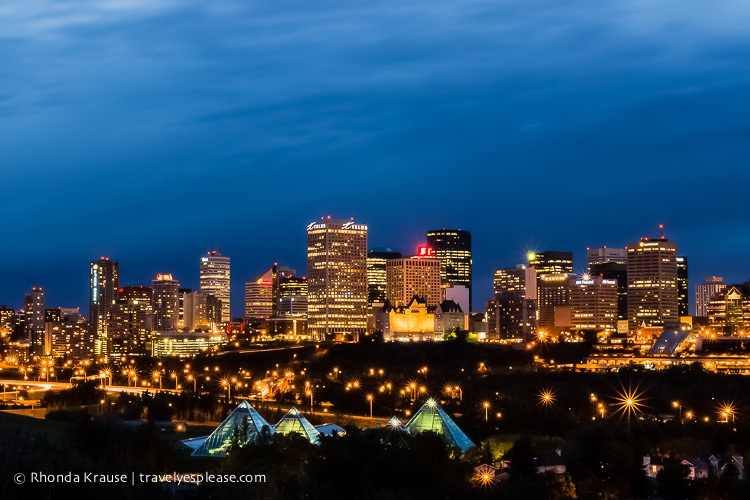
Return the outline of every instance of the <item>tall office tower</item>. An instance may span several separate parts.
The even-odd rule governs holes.
[[[179,282],[173,278],[172,274],[157,274],[156,278],[152,282],[152,303],[154,315],[153,324],[153,330],[161,332],[176,332],[179,314]]]
[[[133,286],[129,287],[121,287],[118,291],[119,296],[117,302],[110,312],[109,325],[111,344],[111,356],[116,363],[120,356],[143,356],[148,355],[147,342],[154,327],[153,292],[152,288],[141,286]]]
[[[538,298],[538,328],[559,327],[564,327],[571,326],[570,307],[570,287],[569,282],[570,274],[566,273],[562,274],[546,274],[539,277],[537,294]]]
[[[441,261],[441,277],[443,286],[456,285],[466,286],[469,291],[469,304],[471,308],[472,294],[472,254],[471,235],[469,231],[443,229],[426,232],[427,244],[434,249],[434,257]]]
[[[627,259],[627,253],[625,248],[610,248],[605,246],[598,248],[587,248],[587,263],[589,271],[591,270],[591,266],[594,265],[603,264],[611,262],[625,264]]]
[[[101,257],[99,261],[90,262],[90,296],[89,319],[90,337],[94,339],[94,352],[96,356],[109,356],[108,336],[109,314],[113,306],[117,302],[119,285],[119,263],[112,261],[107,257]]]
[[[677,280],[677,244],[662,237],[656,239],[644,238],[638,242],[627,244],[628,314],[629,330],[634,333],[641,325],[652,326],[677,327],[679,323]]]
[[[696,292],[695,301],[696,307],[695,316],[708,317],[708,312],[707,308],[711,298],[712,298],[726,289],[727,285],[723,283],[723,277],[712,276],[704,279],[704,283],[696,286]]]
[[[615,332],[617,325],[617,312],[618,300],[616,280],[605,279],[598,276],[593,277],[573,278],[569,280],[571,316],[572,326],[577,329]]]
[[[421,245],[418,249],[418,255],[412,257],[387,260],[386,275],[386,298],[395,306],[407,306],[415,295],[425,300],[428,307],[439,305],[442,301],[441,260],[434,258],[420,256]],[[427,256],[433,252],[424,252]]]
[[[716,332],[725,336],[744,336],[750,333],[750,284],[740,285],[729,285],[723,290],[712,297],[707,306],[707,310],[709,326]]]
[[[589,263],[589,275],[592,277],[600,277],[606,280],[615,280],[617,283],[617,312],[618,320],[628,320],[627,305],[627,286],[628,282],[627,277],[627,265],[625,261],[621,262],[609,261],[611,262],[593,263]]]
[[[222,256],[219,251],[212,250],[205,256],[201,257],[200,268],[200,290],[201,290],[213,295],[221,301],[221,321],[223,325],[227,325],[231,322],[230,283],[230,257]]]
[[[367,324],[367,275],[366,271],[367,251],[367,225],[354,223],[353,219],[349,221],[336,221],[328,218],[307,225],[308,245],[308,332],[311,338],[344,340],[350,337],[355,339],[366,332]]]
[[[277,305],[277,316],[286,315],[307,315],[307,309],[308,285],[306,277],[296,277],[293,272],[291,275],[280,277],[279,282]]]
[[[386,299],[386,261],[390,259],[398,259],[402,257],[402,253],[394,251],[389,248],[374,248],[369,250],[367,258],[368,299],[368,307],[375,303],[384,303]]]
[[[540,278],[545,275],[573,274],[573,252],[547,251],[540,253],[536,253],[532,252],[528,254],[528,266],[536,269],[537,277]]]
[[[274,273],[273,267],[254,280],[247,281],[245,285],[245,298],[244,317],[248,318],[267,319],[273,315],[273,287]]]
[[[678,313],[680,317],[685,316],[689,316],[689,299],[688,276],[688,258],[685,256],[676,256],[677,272],[677,282],[678,304]]]
[[[32,353],[39,355],[43,354],[45,334],[45,301],[43,287],[33,287],[30,293],[25,294],[25,329],[26,337],[32,348]]]
[[[271,269],[272,275],[272,317],[277,317],[279,314],[279,306],[281,299],[280,285],[283,280],[294,277],[296,273],[295,270],[285,266],[280,266],[276,262]]]

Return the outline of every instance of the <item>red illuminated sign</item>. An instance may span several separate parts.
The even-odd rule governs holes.
[[[424,257],[431,257],[433,254],[433,249],[431,246],[424,244],[420,245],[418,245],[417,250],[417,256]]]

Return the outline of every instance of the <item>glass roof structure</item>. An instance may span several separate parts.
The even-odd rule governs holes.
[[[191,456],[212,457],[225,457],[232,444],[243,444],[256,441],[261,434],[273,434],[273,429],[247,401],[243,401],[205,440],[202,445],[193,452]]]
[[[458,448],[463,452],[474,446],[474,444],[437,403],[434,399],[430,398],[414,415],[405,426],[408,431],[414,434],[425,431],[431,431],[437,433],[446,441],[449,446]]]
[[[307,419],[303,417],[299,411],[293,406],[281,419],[274,427],[275,432],[282,435],[294,434],[295,433],[304,437],[314,444],[320,444],[319,433]]]

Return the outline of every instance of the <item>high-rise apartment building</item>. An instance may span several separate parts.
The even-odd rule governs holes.
[[[488,336],[496,335],[503,339],[530,339],[536,331],[537,278],[535,269],[523,265],[519,265],[514,268],[497,269],[494,273],[493,286],[494,300],[489,301],[493,311],[488,311],[487,317]]]
[[[230,258],[222,255],[218,250],[212,250],[205,256],[201,257],[200,264],[200,290],[213,295],[221,301],[221,321],[223,325],[228,325],[231,321],[231,298],[230,275]]]
[[[628,318],[630,331],[635,332],[641,325],[652,326],[677,327],[679,323],[677,277],[677,244],[662,237],[658,239],[643,238],[640,242],[629,243],[626,247],[628,253],[627,262],[628,296]]]
[[[118,301],[110,311],[109,326],[109,331],[111,343],[110,354],[115,362],[122,356],[144,356],[149,354],[147,343],[154,326],[153,301],[153,289],[143,286],[129,286],[118,289]]]
[[[386,299],[386,264],[388,259],[398,259],[402,257],[402,253],[394,251],[389,248],[374,248],[369,250],[367,258],[368,299],[368,306],[374,303],[384,303]]]
[[[685,256],[676,256],[677,274],[678,309],[679,317],[689,316],[689,297],[688,274],[688,258]]]
[[[119,263],[111,260],[107,257],[101,257],[98,261],[90,262],[90,296],[89,319],[90,336],[94,339],[94,355],[105,357],[109,355],[109,315],[118,298],[119,282]]]
[[[386,275],[386,298],[395,306],[407,306],[415,295],[424,300],[429,308],[439,305],[442,301],[441,260],[430,257],[422,257],[418,255],[412,257],[387,260]]]
[[[153,326],[155,331],[164,332],[176,332],[179,318],[179,293],[180,283],[170,274],[157,274],[156,278],[152,282],[152,303],[154,315]]]
[[[695,315],[702,317],[708,317],[708,304],[712,298],[725,290],[727,286],[723,281],[722,277],[713,276],[704,279],[704,283],[696,286],[696,291],[695,302],[696,306]]]
[[[427,244],[434,249],[434,257],[441,261],[441,278],[443,286],[456,285],[465,286],[469,292],[469,304],[471,308],[472,294],[472,253],[471,232],[462,230],[443,229],[426,232]]]
[[[350,221],[338,221],[328,218],[307,225],[308,245],[308,332],[311,337],[317,339],[338,340],[355,339],[366,332],[367,324],[367,226]]]
[[[25,295],[25,326],[26,338],[31,346],[32,353],[39,355],[43,355],[45,334],[45,299],[44,292],[42,287],[33,287],[31,291]]]

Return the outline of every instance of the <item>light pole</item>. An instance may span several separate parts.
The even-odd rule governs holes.
[[[369,400],[370,410],[370,418],[374,417],[373,416],[373,400],[374,398],[372,394],[368,394],[367,397],[368,402]]]
[[[485,422],[488,422],[488,411],[490,407],[490,403],[487,401],[483,402],[483,404],[485,412]]]
[[[178,377],[176,373],[172,372],[170,375],[170,377],[174,379],[175,383],[175,391],[179,390],[178,389]]]

